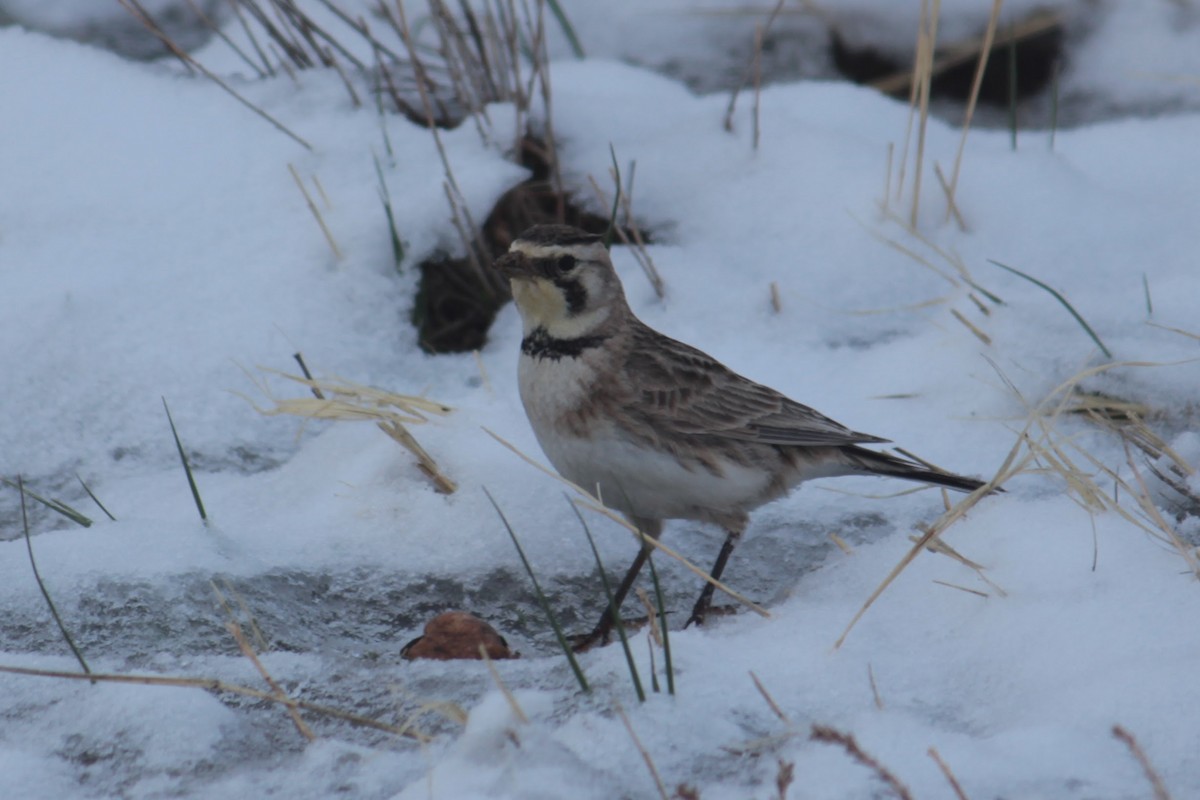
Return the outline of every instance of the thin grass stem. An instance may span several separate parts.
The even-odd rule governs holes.
[[[379,194],[388,224],[390,238],[395,268],[400,271],[405,255],[405,251],[403,242],[399,235],[392,205],[390,194],[379,159],[374,152],[371,152],[379,182]]]
[[[947,780],[955,794],[957,800],[969,800],[961,785],[952,771],[933,746],[928,748],[927,753],[935,762]]]
[[[108,516],[111,521],[116,521],[116,517],[109,511],[94,493],[78,474],[77,472],[75,476],[85,492],[102,511]]]
[[[343,260],[343,255],[338,245],[326,223],[319,209],[304,185],[302,179],[293,164],[289,163],[288,168],[310,211],[316,221],[337,262]]]
[[[742,74],[730,97],[723,120],[723,127],[728,132],[733,132],[733,116],[735,112],[738,98],[741,90],[751,77],[754,69],[754,53],[745,67]],[[766,35],[785,4],[786,0],[778,0],[767,18],[766,22],[761,26],[762,36]]]
[[[368,27],[361,17],[356,21],[344,11],[328,0],[316,0],[330,11],[344,23],[354,30],[368,42],[373,48],[385,53],[396,61],[401,63],[405,60],[396,52],[387,47],[371,34]],[[364,65],[356,59],[352,59],[359,69],[365,69]],[[350,55],[342,49],[343,54],[350,58]],[[328,36],[324,37],[329,40]]]
[[[922,21],[918,49],[922,56],[918,63],[918,114],[917,142],[913,175],[912,205],[910,211],[910,227],[916,229],[919,215],[920,194],[929,110],[934,54],[940,17],[940,0],[932,0],[932,7],[928,8],[923,0],[922,5]]]
[[[568,661],[577,681],[584,692],[591,692],[590,687],[563,630],[549,604],[514,530],[491,494],[486,487],[482,487],[484,493],[500,518],[508,534],[533,585],[538,603],[554,631],[557,640]]]
[[[611,585],[590,529],[578,508],[564,492],[564,497],[574,512],[582,527],[597,565],[611,618],[624,652],[633,685],[640,702],[645,702],[646,697],[629,643],[628,638],[619,608],[617,607]]]
[[[481,642],[477,645],[480,658],[485,664],[493,680],[503,695],[515,717],[521,724],[529,724],[530,720],[520,705],[512,691],[504,681],[493,659],[489,656],[487,646]]]
[[[646,639],[650,669],[651,686],[652,690],[655,694],[661,693],[661,687],[658,678],[657,670],[654,653],[654,643],[653,638],[648,636]],[[653,607],[648,604],[648,600],[643,591],[640,596],[647,601],[647,608],[653,617]]]
[[[195,0],[184,0],[189,7],[206,28],[219,38],[255,72],[259,78],[264,78],[268,75],[226,34],[222,26],[213,21],[197,4]]]
[[[993,5],[980,49],[978,62],[964,116],[962,131],[949,182],[948,197],[949,199],[947,217],[956,207],[955,201],[963,154],[968,134],[973,117],[986,68],[993,45],[1003,0],[993,0]]]
[[[581,43],[573,27],[558,1],[559,0],[545,0],[569,43],[576,58],[581,60],[585,57],[585,53]]]
[[[911,791],[885,766],[877,759],[861,749],[854,736],[825,725],[814,724],[811,728],[810,740],[830,744],[839,745],[853,761],[870,770],[883,782],[894,795],[902,800],[914,800]]]
[[[610,251],[617,229],[617,215],[621,200],[622,186],[619,164],[616,155],[614,146],[610,141],[610,151],[615,188],[615,192],[612,205],[608,227],[604,235],[603,243],[606,249]]]
[[[182,463],[197,510],[202,521],[207,522],[207,515],[188,459],[167,404],[166,397],[162,397],[163,406],[167,416],[175,443]]]
[[[664,656],[664,664],[668,694],[675,695],[675,685],[673,669],[672,652],[670,642],[664,597],[656,568],[654,563],[653,552],[647,558],[647,563],[649,567],[655,594],[657,609],[660,621],[660,627]]]
[[[320,401],[326,398],[320,386],[316,384],[312,375],[301,352],[293,353],[293,358],[298,364],[305,378],[310,384],[310,388],[313,395]]]
[[[234,14],[237,18],[243,30],[261,61],[268,76],[275,77],[275,72],[269,59],[259,43],[242,12],[241,3],[237,0],[227,0],[228,4],[232,9]]]
[[[17,486],[20,497],[23,530],[29,561],[35,580],[42,595],[62,636],[79,663],[83,672],[90,675],[91,671],[82,653],[74,641],[61,617],[43,580],[37,566],[32,546],[28,522],[23,480],[22,476],[18,475]]]
[[[238,93],[228,84],[189,55],[167,36],[139,6],[129,0],[117,0],[121,5],[143,24],[178,58],[191,69],[195,69],[199,71],[239,102],[309,151],[313,150],[312,145],[273,117]]]
[[[775,716],[786,725],[791,726],[792,722],[770,694],[752,669],[748,673],[751,678],[754,685]]]
[[[649,752],[642,743],[634,730],[630,721],[622,706],[614,701],[615,709],[619,718],[620,718],[636,748],[640,753],[655,784],[661,800],[670,800],[657,768]]]
[[[274,693],[203,677],[93,673],[89,674],[4,665],[0,665],[0,673],[70,680],[88,680],[93,683],[110,683],[191,688],[199,688],[207,691],[229,693],[297,708],[345,721],[353,725],[370,728],[424,743],[429,742],[430,738],[408,727],[393,726],[353,713],[311,702],[287,697],[278,697]]]
[[[1063,295],[1045,283],[1019,270],[989,258],[989,262],[1036,285],[1052,295],[1065,308],[1080,325],[1092,340],[1109,359],[1113,358],[1112,352],[1106,347],[1092,328],[1067,300]]]
[[[252,664],[270,688],[274,696],[285,706],[292,721],[298,732],[308,741],[313,741],[317,738],[309,726],[305,723],[296,707],[287,702],[288,696],[261,661],[246,637],[241,627],[233,618],[226,620],[226,629],[234,639],[241,652]]]
[[[84,527],[89,527],[94,523],[91,519],[62,502],[56,499],[44,497],[26,488],[22,490],[23,494]],[[0,482],[15,489],[19,489],[19,484],[7,478],[0,477]]]
[[[1113,736],[1124,743],[1140,766],[1152,788],[1154,793],[1155,800],[1171,800],[1171,797],[1161,777],[1155,769],[1146,754],[1132,734],[1120,725],[1114,725],[1112,729]]]

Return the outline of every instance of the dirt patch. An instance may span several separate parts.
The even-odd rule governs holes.
[[[472,257],[452,258],[440,253],[419,265],[421,276],[412,316],[421,348],[432,354],[478,350],[484,344],[488,330],[498,310],[511,299],[508,284],[490,267],[495,258],[504,253],[519,234],[532,225],[544,223],[566,223],[600,235],[608,231],[609,219],[586,211],[555,187],[551,164],[552,154],[541,139],[526,135],[519,144],[518,163],[530,170],[530,178],[503,194],[485,220]]]

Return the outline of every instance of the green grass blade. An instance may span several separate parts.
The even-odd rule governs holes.
[[[564,494],[565,498],[582,526],[600,573],[601,581],[605,594],[610,615],[624,652],[631,678],[639,701],[644,703],[646,699],[644,691],[620,613],[620,609],[616,607],[615,598],[599,553],[590,530],[577,506]]]
[[[388,224],[395,269],[399,272],[405,256],[405,250],[403,242],[398,232],[389,191],[380,162],[376,154],[372,152],[375,167],[379,183],[378,192]]]
[[[669,695],[675,695],[675,685],[673,671],[672,653],[670,644],[665,602],[654,561],[654,555],[652,552],[647,559],[655,592],[656,602],[660,623],[660,630],[662,635],[667,686]]]
[[[1043,282],[1019,270],[989,258],[989,262],[1036,285],[1049,293],[1059,301],[1069,312],[1085,331],[1093,341],[1109,359],[1113,359],[1113,354],[1103,343],[1097,334],[1062,294]]]
[[[582,60],[585,56],[583,48],[573,27],[557,0],[547,0],[547,4],[568,41],[576,58]]]
[[[1142,280],[1145,299],[1146,308],[1148,316],[1153,316],[1153,306],[1147,273],[1143,273]]]
[[[162,400],[178,452],[199,514],[202,521],[207,522],[207,516],[189,462],[164,396]]]
[[[484,486],[483,491],[496,511],[509,535],[524,567],[533,585],[538,603],[548,620],[582,690],[590,693],[590,687],[559,623],[555,616],[518,539],[513,529],[493,497]]]
[[[384,108],[384,92],[380,91],[375,93],[376,97],[376,103],[377,117],[379,121],[382,140],[390,162],[394,165],[395,159],[395,155],[387,128],[387,119]],[[380,69],[385,68],[381,66]]]
[[[962,280],[997,306],[1005,306],[1005,302],[999,297],[993,293],[976,283],[970,278],[965,276],[961,276]]]
[[[116,521],[115,517],[104,505],[93,492],[90,488],[76,472],[76,477],[82,487],[87,494],[104,513],[108,516],[111,521]]]
[[[0,482],[22,492],[22,496],[28,496],[50,509],[62,515],[84,527],[89,527],[94,523],[91,519],[62,502],[56,499],[46,498],[26,488],[22,488],[24,483],[18,483],[6,478],[0,477]]]
[[[606,249],[611,249],[616,231],[618,210],[622,191],[622,184],[619,166],[615,152],[615,148],[610,141],[610,151],[613,167],[613,174],[615,185],[615,192],[608,227],[604,235],[603,243]]]
[[[654,645],[653,638],[648,636],[646,640],[650,667],[651,687],[653,692],[657,694],[661,693],[661,687],[659,683],[654,653]]]
[[[653,551],[647,557],[656,596],[656,603],[660,621],[663,641],[665,667],[667,676],[668,691],[670,695],[675,695],[673,668],[667,623],[665,602],[656,568],[653,562]],[[618,487],[627,506],[632,506],[630,499],[622,483],[618,480]]]
[[[22,477],[18,474],[17,488],[20,495],[23,529],[30,565],[38,587],[64,639],[81,666],[84,673],[91,674],[91,671],[83,655],[68,631],[42,579],[35,560],[28,523],[25,499],[26,494]]]
[[[299,351],[293,354],[293,358],[298,364],[305,379],[311,382],[315,380],[308,367],[302,353]],[[311,385],[310,389],[313,395],[319,400],[324,400],[325,397],[321,389],[315,385]]]

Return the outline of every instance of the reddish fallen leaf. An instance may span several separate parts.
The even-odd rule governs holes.
[[[489,659],[498,660],[516,658],[520,655],[510,650],[504,638],[486,622],[473,614],[463,611],[453,611],[440,614],[425,624],[424,635],[411,640],[401,651],[401,657],[410,660],[422,659],[443,660],[466,659],[481,660],[480,647],[482,644]]]

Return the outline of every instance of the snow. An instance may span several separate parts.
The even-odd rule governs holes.
[[[195,689],[0,675],[0,797],[651,797],[658,791],[622,713],[670,792],[686,783],[706,799],[773,796],[780,760],[796,764],[792,797],[877,797],[879,781],[838,747],[809,740],[813,723],[844,731],[921,798],[954,796],[928,749],[936,748],[971,798],[1147,797],[1147,778],[1112,726],[1130,730],[1175,797],[1200,796],[1200,735],[1187,714],[1200,646],[1197,581],[1177,552],[1118,514],[1083,507],[1054,473],[1025,472],[949,528],[944,541],[984,568],[989,584],[951,557],[921,551],[835,649],[854,614],[913,546],[908,536],[943,513],[940,494],[867,478],[816,482],[758,511],[726,574],[729,584],[770,608],[769,619],[747,611],[671,635],[677,693],[637,701],[618,645],[581,656],[593,693],[579,693],[483,487],[506,513],[569,629],[585,629],[603,602],[593,560],[560,484],[523,463],[482,428],[541,458],[516,394],[517,312],[504,308],[479,355],[426,356],[408,322],[421,260],[456,248],[437,148],[424,128],[351,105],[336,73],[316,71],[236,84],[239,91],[314,145],[310,152],[246,110],[211,82],[13,28],[0,33],[5,125],[0,128],[0,368],[5,376],[0,471],[95,518],[86,530],[31,505],[37,567],[95,672],[207,677],[265,690],[260,675],[232,642],[209,582],[233,589],[275,646],[261,661],[290,695],[431,734],[423,746],[305,712],[319,739],[307,744],[278,705]],[[1085,381],[1086,389],[1149,405],[1155,430],[1192,466],[1199,464],[1197,339],[1199,293],[1193,246],[1200,182],[1190,165],[1200,114],[1112,120],[1050,133],[973,130],[967,143],[956,200],[968,230],[954,226],[932,168],[951,170],[961,131],[930,121],[916,230],[907,229],[913,171],[882,213],[885,186],[895,189],[908,108],[863,88],[820,82],[777,84],[761,92],[759,149],[752,148],[754,97],[740,96],[731,133],[721,126],[729,95],[695,96],[675,80],[602,58],[553,64],[554,122],[567,183],[589,204],[589,174],[607,188],[611,145],[624,169],[637,161],[634,207],[668,291],[660,301],[627,249],[613,252],[633,308],[646,322],[856,429],[885,436],[944,468],[990,478],[1011,450],[1031,408],[1081,371],[1106,362],[1090,338],[1050,293],[988,262],[993,258],[1060,290],[1122,363]],[[456,411],[412,430],[460,490],[438,495],[406,453],[370,424],[299,422],[259,415],[258,366],[294,372],[298,350],[315,372],[443,401]],[[14,490],[0,496],[0,666],[76,671],[32,578]],[[1111,12],[1092,42],[1121,51],[1108,72],[1094,51],[1072,63],[1073,80],[1106,87],[1133,42],[1149,42],[1164,72],[1195,72],[1195,26],[1170,26],[1187,9],[1151,4]],[[493,105],[488,141],[469,123],[440,136],[475,219],[525,174],[504,157],[514,110]],[[462,607],[488,618],[524,657],[495,665],[401,661],[398,651],[434,613]],[[614,6],[611,29],[581,5],[570,11],[591,52],[626,28],[646,38],[673,20]],[[1065,414],[1054,430],[1133,483],[1121,440]],[[663,541],[705,567],[720,544],[720,531],[673,521]],[[637,548],[619,525],[587,517],[609,571],[622,570]],[[194,463],[210,522],[198,521],[162,408],[164,396]],[[657,557],[671,609],[686,608],[699,581],[679,565]],[[407,256],[395,269],[374,159],[382,163]],[[288,169],[291,164],[315,198],[343,256],[335,258]],[[1005,303],[980,311],[947,255]],[[644,630],[631,640],[643,681],[652,673]],[[1136,106],[1143,84],[1114,86],[1114,105]],[[119,519],[110,523],[78,487],[77,472]],[[470,713],[464,725],[435,710],[450,703]],[[1200,534],[1195,515],[1177,525],[1194,546]],[[788,719],[778,718],[750,679],[751,671]],[[964,29],[969,3],[942,4]],[[1170,490],[1153,483],[1168,521]],[[669,44],[693,52],[702,35]],[[991,339],[976,339],[951,308]],[[216,42],[197,57],[216,66]],[[898,150],[889,185],[887,147]],[[268,378],[280,395],[299,390]]]

